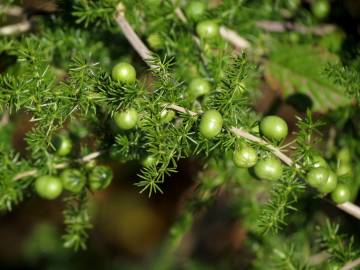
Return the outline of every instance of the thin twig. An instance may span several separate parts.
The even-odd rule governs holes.
[[[360,207],[354,204],[349,202],[345,202],[345,203],[337,205],[338,208],[357,218],[358,219],[360,219]]]
[[[197,113],[195,112],[193,112],[182,107],[175,104],[171,104],[166,106],[167,108],[172,109],[185,114],[188,114],[193,117],[197,115]]]
[[[86,163],[91,161],[97,158],[106,152],[104,150],[100,150],[89,154],[75,161],[75,162],[82,163]],[[19,173],[12,179],[15,181],[16,181],[26,177],[35,176],[37,176],[38,172],[38,170],[34,169],[32,170],[31,170]],[[55,170],[56,169],[60,169],[68,167],[70,163],[66,162],[65,163],[61,163],[54,165]]]
[[[220,34],[221,36],[235,47],[239,49],[246,49],[251,47],[251,45],[249,41],[242,37],[236,32],[232,30],[227,28],[224,26],[220,26]]]
[[[233,127],[229,130],[235,135],[247,139],[247,140],[255,142],[264,146],[269,150],[282,161],[289,166],[294,166],[298,168],[301,167],[294,163],[292,159],[285,154],[280,150],[262,139],[247,132],[239,128]],[[360,220],[360,207],[354,204],[349,202],[344,202],[346,203],[335,205],[340,209],[356,218]],[[191,111],[177,105],[172,104],[167,107],[174,110],[194,116],[199,114]]]
[[[125,7],[121,4],[119,4],[117,8],[115,19],[122,31],[126,38],[129,42],[131,45],[145,62],[151,67],[154,67],[147,61],[151,59],[152,53],[137,35],[132,28],[128,22],[125,17]]]
[[[237,136],[240,136],[251,141],[258,143],[265,146],[267,148],[276,156],[286,164],[292,166],[298,167],[298,165],[293,162],[291,158],[286,155],[281,151],[267,142],[239,128],[233,127],[229,130]],[[124,9],[121,9],[121,12],[117,16],[117,21],[121,17],[122,22],[126,23],[119,25],[122,30],[127,32],[126,34],[124,33],[127,38],[131,38],[130,42],[138,52],[143,52],[138,54],[143,58],[144,61],[149,58],[146,56],[149,55],[150,50],[145,46],[133,30],[129,24],[124,16]],[[345,204],[336,205],[338,208],[359,219],[360,219],[360,207],[357,206],[349,202],[343,203]],[[166,107],[174,110],[194,116],[198,115],[198,113],[190,111],[180,106],[173,104],[171,104]],[[126,24],[126,28],[121,28]],[[146,54],[143,53],[145,50]]]
[[[360,265],[360,258],[357,258],[356,260],[349,262],[339,270],[347,270],[356,269],[354,268]]]
[[[315,27],[308,27],[304,25],[296,23],[287,22],[265,21],[258,21],[257,23],[256,21],[256,26],[263,29],[267,31],[276,32],[284,32],[288,30],[292,30],[303,34],[310,33],[321,36],[335,31],[336,27],[334,25],[328,24]]]
[[[231,132],[237,136],[242,137],[246,139],[257,143],[266,147],[267,148],[276,156],[286,164],[289,166],[295,165],[294,164],[294,163],[291,158],[290,158],[286,155],[283,153],[277,148],[265,141],[260,138],[249,133],[239,128],[233,127],[230,130]]]
[[[187,19],[182,10],[178,7],[176,7],[175,12],[175,13],[180,20],[184,23],[187,23]]]
[[[9,120],[9,113],[8,111],[4,111],[2,116],[0,120],[0,127],[2,127],[8,124]]]
[[[8,6],[0,5],[0,12],[14,17],[23,15],[24,11],[22,7],[18,6]]]
[[[29,30],[30,30],[31,26],[30,22],[26,20],[23,21],[15,24],[9,25],[5,25],[7,26],[0,27],[0,35],[6,36],[9,35],[17,34],[25,32]]]
[[[19,180],[23,178],[32,176],[36,176],[38,172],[36,169],[34,169],[32,170],[19,173],[16,175],[15,176],[13,179],[15,181]]]
[[[309,259],[307,261],[307,265],[310,266],[315,266],[320,264],[327,260],[332,256],[328,253],[323,251],[309,257]]]

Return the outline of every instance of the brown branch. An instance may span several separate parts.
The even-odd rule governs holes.
[[[132,46],[140,56],[150,67],[155,67],[150,64],[147,62],[150,58],[151,60],[152,53],[146,46],[134,31],[128,22],[125,17],[125,8],[123,4],[119,4],[117,8],[115,19],[122,31],[126,38]]]
[[[0,120],[0,127],[2,127],[8,124],[9,120],[9,113],[8,111],[4,111],[2,116]]]
[[[23,15],[24,11],[22,7],[18,6],[8,6],[0,5],[0,9],[2,13],[12,16],[14,16],[14,17]]]
[[[6,36],[9,35],[17,34],[25,32],[29,30],[30,30],[31,26],[30,22],[26,20],[23,21],[15,24],[9,25],[5,25],[7,26],[0,27],[0,35]]]
[[[129,24],[124,16],[124,9],[122,4],[116,17],[116,18],[119,23],[119,20],[123,23],[119,24],[120,28],[122,29],[125,35],[129,40],[129,41],[139,53],[140,56],[146,61],[151,53],[149,49],[145,46]],[[262,139],[251,134],[239,128],[233,127],[229,129],[234,135],[242,137],[246,139],[260,144],[264,146],[272,152],[276,156],[286,164],[292,166],[298,167],[298,165],[293,162],[293,160],[278,149]],[[360,207],[357,206],[349,202],[343,204],[337,205],[338,208],[359,219],[360,219]],[[199,113],[193,112],[175,104],[171,104],[166,107],[195,117]]]
[[[357,259],[353,261],[349,262],[339,270],[349,270],[354,269],[358,266],[360,265],[360,258]]]
[[[264,146],[268,149],[276,156],[286,164],[290,166],[294,165],[294,163],[291,158],[290,158],[279,150],[279,149],[258,137],[251,134],[239,128],[233,127],[229,130],[235,135],[257,143]]]
[[[175,104],[169,104],[171,105],[167,105],[166,108],[172,109],[179,112],[186,114],[188,114],[193,117],[197,115],[197,113],[195,112],[193,112],[182,107]]]
[[[310,33],[321,36],[335,31],[336,27],[333,25],[328,24],[315,27],[308,27],[304,25],[296,23],[287,22],[265,21],[258,21],[257,23],[256,21],[256,26],[267,31],[274,32],[284,32],[288,30],[292,30],[303,34]]]
[[[97,151],[89,154],[77,160],[76,161],[76,162],[81,163],[86,163],[91,161],[97,158],[106,152],[103,150],[101,151]],[[19,173],[12,179],[15,181],[16,181],[26,177],[35,176],[37,176],[38,172],[36,169],[32,169],[34,170],[31,170]],[[67,167],[71,164],[67,162],[63,163],[61,163],[54,165],[54,168],[57,169],[62,169]]]
[[[291,158],[286,155],[280,150],[262,139],[247,132],[239,128],[233,127],[229,130],[235,135],[244,138],[250,141],[255,142],[264,146],[282,161],[289,166],[299,167],[299,165],[295,164]],[[354,204],[349,202],[344,202],[346,203],[335,205],[340,209],[358,219],[360,219],[360,207]],[[194,116],[199,114],[191,111],[176,105],[172,104],[167,107],[174,110]]]
[[[251,47],[251,45],[249,41],[239,35],[239,34],[232,30],[227,28],[224,26],[220,26],[220,34],[224,39],[230,43],[235,47],[239,49],[246,49]]]

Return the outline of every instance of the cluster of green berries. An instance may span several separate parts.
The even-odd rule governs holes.
[[[331,197],[334,202],[338,204],[341,204],[351,200],[351,191],[348,185],[339,182],[337,177],[343,175],[344,171],[338,170],[337,173],[331,170],[331,169],[327,163],[323,158],[319,156],[315,156],[313,159],[313,165],[307,174],[306,179],[309,185],[318,190],[319,192],[324,194],[331,193]],[[340,154],[344,150],[340,150]]]
[[[233,152],[233,162],[237,167],[246,168],[254,167],[254,173],[258,178],[266,180],[275,181],[280,179],[283,173],[283,167],[281,162],[277,157],[272,156],[259,160],[256,150],[250,146],[244,145]],[[333,200],[337,203],[342,203],[348,201],[350,197],[349,187],[338,183],[336,174],[330,170],[325,161],[320,157],[314,157],[314,167],[308,173],[306,179],[309,185],[315,188],[320,192],[324,194],[330,193]],[[272,142],[279,143],[283,142],[288,133],[288,127],[285,121],[281,118],[277,116],[266,116],[261,120],[259,128],[260,133],[266,138]],[[202,116],[199,127],[200,134],[205,138],[210,139],[216,136],[221,132],[223,124],[223,119],[221,113],[212,109],[205,112]],[[128,63],[121,62],[114,66],[112,73],[113,79],[125,84],[130,84],[136,82],[136,72],[134,67]],[[127,130],[134,128],[138,121],[138,113],[133,107],[120,112],[116,113],[114,117],[115,122],[120,129]],[[197,77],[192,80],[189,85],[189,95],[194,98],[200,97],[209,93],[211,89],[210,83],[204,78]],[[204,39],[211,39],[218,35],[219,29],[218,25],[212,21],[202,21],[197,24],[196,30],[199,36]],[[187,15],[194,20],[200,13],[205,11],[205,7],[202,1],[193,1],[186,11]],[[164,109],[161,113],[161,122],[166,123],[172,121],[176,113],[172,110]],[[156,159],[152,156],[147,156],[143,162],[143,166],[150,166],[156,163]],[[156,41],[155,35],[149,40]],[[338,168],[346,169],[346,164]]]
[[[275,181],[280,179],[283,173],[283,167],[281,161],[277,157],[273,156],[258,160],[258,155],[255,149],[250,146],[244,145],[235,150],[233,154],[233,161],[236,166],[242,168],[249,168],[254,167],[254,173],[258,178],[271,181]],[[265,116],[260,123],[259,129],[262,135],[268,139],[274,142],[282,142],[286,137],[288,133],[288,128],[286,122],[281,118],[277,116]]]
[[[110,185],[112,178],[112,170],[106,166],[100,165],[91,168],[91,170],[85,173],[80,170],[74,168],[64,169],[59,176],[49,175],[41,176],[36,179],[34,185],[36,193],[41,197],[45,199],[52,200],[58,198],[64,190],[74,193],[79,193],[87,186],[92,191],[103,190]],[[58,137],[57,135],[55,148],[58,155],[63,156],[69,154],[72,148],[72,142],[66,135],[62,135]]]
[[[195,22],[196,24],[195,30],[197,34],[202,40],[207,41],[215,39],[219,36],[220,29],[218,24],[213,20],[203,20],[205,14],[207,10],[207,4],[203,1],[191,1],[185,8],[185,13],[187,17],[191,22]],[[164,48],[165,44],[164,40],[160,33],[156,32],[151,32],[147,37],[147,42],[151,49],[156,51],[160,50]]]

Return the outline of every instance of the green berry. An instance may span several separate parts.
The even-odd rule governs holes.
[[[281,141],[286,138],[286,137],[288,133],[288,127],[286,122],[281,118],[277,116],[267,116],[262,119],[262,120],[260,124],[260,130],[262,134],[270,140],[275,141]]]
[[[91,190],[94,191],[98,190],[102,190],[109,186],[112,180],[113,175],[112,171],[109,167],[99,165],[101,166],[97,166],[90,172],[89,179],[89,185]]]
[[[318,167],[311,169],[307,174],[306,179],[309,185],[315,188],[320,188],[325,185],[327,181],[330,174],[330,170],[328,168],[322,167]]]
[[[317,188],[319,191],[320,192],[325,194],[328,193],[332,192],[336,187],[337,185],[337,178],[336,174],[332,171],[330,171],[329,174],[328,178],[325,183]]]
[[[196,21],[198,21],[204,14],[206,10],[206,6],[204,2],[202,1],[191,1],[187,6],[185,10],[185,12],[189,19]]]
[[[151,166],[156,164],[157,163],[157,159],[152,155],[149,155],[142,161],[142,165],[145,167],[151,167]]]
[[[136,71],[134,67],[130,64],[125,62],[120,62],[113,67],[112,71],[112,75],[113,79],[126,84],[130,84],[135,82],[136,80]]]
[[[298,43],[300,39],[300,37],[298,33],[294,32],[290,32],[288,36],[289,39],[291,43]]]
[[[314,155],[312,159],[313,163],[313,167],[316,168],[321,167],[325,167],[325,168],[329,167],[328,164],[324,158],[319,155]]]
[[[288,0],[287,2],[287,6],[290,11],[295,11],[300,6],[301,2],[301,0]]]
[[[60,176],[64,189],[74,193],[78,193],[82,191],[85,186],[86,182],[86,178],[85,177],[79,170],[75,169],[67,169],[62,172]]]
[[[274,157],[271,157],[258,161],[254,168],[254,171],[257,177],[264,180],[275,181],[280,179],[282,175],[283,171],[283,168],[280,160]]]
[[[210,83],[206,80],[202,78],[195,78],[190,82],[189,87],[189,92],[192,97],[196,98],[209,93],[211,88]]]
[[[155,50],[159,50],[163,48],[163,40],[160,34],[158,33],[153,33],[148,36],[147,41],[150,47]]]
[[[234,151],[233,156],[233,161],[236,166],[242,168],[249,168],[255,165],[258,159],[257,153],[252,147],[246,146],[238,150]]]
[[[331,194],[331,197],[333,201],[337,204],[341,204],[349,201],[351,196],[351,194],[350,190],[348,186],[343,184],[339,184]]]
[[[341,164],[344,163],[350,163],[351,161],[351,153],[349,148],[348,147],[345,147],[341,148],[337,154],[337,158],[340,162]]]
[[[200,132],[204,137],[208,138],[212,138],[219,134],[221,132],[223,121],[223,119],[220,113],[216,110],[207,110],[203,115],[201,119],[200,126],[199,125]]]
[[[330,11],[330,5],[327,0],[313,0],[311,4],[311,9],[314,16],[320,19],[327,17]]]
[[[55,148],[55,151],[57,155],[61,156],[65,156],[71,153],[73,145],[71,139],[65,134],[60,134],[62,135],[58,135],[53,138],[52,143]]]
[[[207,21],[203,21],[197,24],[196,31],[199,36],[200,37],[204,39],[212,39],[216,38],[219,34],[219,27],[217,23],[213,21],[209,20],[205,20]]]
[[[132,108],[130,108],[125,111],[118,113],[115,114],[114,118],[116,123],[118,127],[124,130],[128,130],[133,128],[136,126],[138,119],[138,114],[136,110]]]
[[[162,124],[163,123],[167,123],[171,122],[174,118],[175,116],[175,112],[172,110],[164,109],[160,114]]]
[[[37,194],[41,197],[45,199],[51,200],[55,199],[61,195],[63,187],[62,186],[61,180],[57,177],[51,176],[43,176],[38,178],[37,178],[35,182],[35,190]]]
[[[351,164],[345,163],[340,163],[339,167],[337,168],[337,172],[336,172],[338,176],[342,176],[346,175],[351,176],[353,175],[352,167]]]

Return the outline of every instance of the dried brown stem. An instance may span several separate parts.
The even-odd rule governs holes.
[[[23,21],[15,24],[9,25],[5,25],[7,26],[0,27],[0,35],[6,36],[9,35],[17,34],[25,32],[29,30],[30,30],[31,26],[30,22],[26,20]]]
[[[14,16],[14,17],[23,15],[24,10],[23,9],[22,7],[18,6],[8,6],[0,5],[0,8],[1,12],[10,16]]]
[[[126,38],[129,42],[131,45],[145,62],[147,62],[149,66],[154,67],[146,61],[151,60],[152,53],[146,46],[134,31],[130,25],[125,17],[125,8],[121,3],[117,8],[116,16],[115,19],[122,31]]]
[[[0,127],[7,125],[9,121],[9,113],[8,111],[4,111],[2,116],[0,120]]]
[[[119,23],[120,28],[122,29],[124,33],[127,38],[132,38],[129,41],[139,53],[139,55],[146,61],[148,55],[150,51],[142,42],[133,30],[129,24],[124,16],[124,10],[122,7],[121,12],[118,12],[117,21],[119,21],[119,16],[122,23]],[[294,163],[292,159],[286,155],[281,151],[267,142],[239,128],[233,127],[229,129],[234,135],[242,137],[246,139],[263,145],[267,148],[276,156],[286,164],[290,166],[294,166],[298,167],[298,165]],[[359,219],[360,219],[360,207],[348,202],[343,204],[337,205],[338,208]],[[195,117],[199,113],[193,112],[175,104],[170,104],[166,107]],[[126,28],[123,28],[125,24]]]
[[[91,161],[97,158],[102,155],[106,151],[97,151],[92,153],[91,153],[77,160],[76,161],[76,162],[81,163],[86,163]],[[23,178],[33,176],[37,176],[38,172],[36,169],[35,169],[27,171],[23,172],[22,172],[16,175],[15,176],[13,179],[15,181],[19,180]],[[66,163],[61,163],[54,165],[55,170],[56,169],[60,169],[65,168],[69,166],[69,163],[65,162]]]
[[[292,30],[303,34],[310,33],[321,36],[335,31],[336,29],[337,28],[333,25],[328,24],[315,27],[308,27],[304,25],[296,23],[287,22],[265,21],[258,21],[257,23],[256,21],[256,26],[270,32],[284,32],[288,30]]]
[[[220,26],[220,34],[221,36],[235,47],[239,49],[246,49],[251,47],[251,45],[249,41],[244,38],[234,31],[225,27],[226,26]]]
[[[229,130],[235,135],[244,138],[250,141],[255,142],[264,146],[282,161],[289,166],[299,167],[299,165],[295,164],[294,161],[280,150],[262,139],[256,136],[255,136],[248,132],[236,127],[233,127]],[[356,218],[360,220],[360,207],[350,202],[346,202],[346,203],[335,205],[340,209]],[[191,111],[176,105],[172,104],[167,107],[180,112],[190,114],[188,115],[195,116],[199,114]]]
[[[356,267],[360,265],[360,258],[359,258],[355,260],[347,263],[347,264],[340,269],[341,270],[347,270],[356,269]]]

